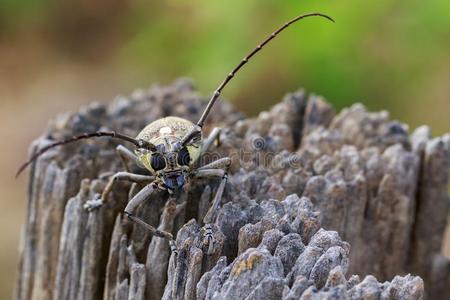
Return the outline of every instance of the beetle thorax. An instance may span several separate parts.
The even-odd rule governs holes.
[[[138,134],[137,139],[142,139],[157,145],[162,138],[169,138],[169,137],[181,139],[194,127],[194,124],[188,120],[182,118],[176,117],[167,117],[156,120],[148,125]]]

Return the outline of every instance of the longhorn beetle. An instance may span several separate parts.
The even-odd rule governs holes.
[[[44,147],[31,156],[29,160],[20,167],[16,175],[17,176],[29,165],[45,152],[55,147],[84,139],[99,137],[108,137],[125,141],[135,145],[134,153],[121,145],[116,148],[120,157],[140,162],[152,175],[143,175],[126,172],[119,172],[112,176],[102,194],[101,198],[87,201],[83,208],[91,211],[100,207],[107,199],[108,194],[117,180],[123,180],[146,185],[129,202],[124,210],[125,215],[131,220],[147,228],[153,235],[167,239],[172,251],[176,251],[176,246],[172,234],[155,228],[134,215],[135,209],[155,191],[160,190],[166,191],[170,194],[181,191],[185,183],[192,178],[222,178],[212,203],[204,219],[204,242],[208,248],[208,253],[212,253],[213,245],[212,224],[215,220],[227,180],[227,170],[231,162],[230,158],[224,157],[203,166],[196,168],[196,163],[199,158],[220,135],[220,129],[215,127],[205,140],[202,139],[202,128],[207,117],[216,101],[224,88],[235,75],[249,60],[282,31],[292,24],[304,18],[314,16],[322,17],[334,22],[333,18],[320,13],[309,13],[297,17],[289,21],[275,31],[245,57],[241,61],[226,77],[214,92],[200,118],[196,124],[184,119],[172,116],[159,119],[146,126],[135,138],[112,131],[100,131],[78,135],[64,140],[53,143]]]

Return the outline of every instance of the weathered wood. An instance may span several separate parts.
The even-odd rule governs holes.
[[[412,273],[423,278],[429,299],[450,298],[450,261],[440,253],[449,205],[448,186],[450,162],[450,135],[432,139],[428,127],[420,127],[409,135],[404,124],[390,120],[387,112],[371,113],[358,103],[336,115],[332,107],[318,96],[307,96],[301,91],[286,96],[282,102],[253,119],[245,119],[225,102],[218,102],[205,128],[207,132],[214,126],[221,126],[220,147],[214,149],[212,154],[232,157],[231,172],[221,208],[213,229],[215,241],[212,253],[207,255],[200,223],[217,188],[218,182],[191,182],[182,198],[171,199],[158,192],[139,208],[138,215],[152,225],[174,233],[179,250],[178,256],[171,254],[166,240],[151,237],[143,228],[135,226],[120,215],[130,196],[140,188],[123,182],[114,188],[106,205],[90,214],[83,209],[83,204],[101,192],[111,174],[123,169],[114,149],[117,143],[108,139],[98,139],[54,149],[43,156],[32,166],[28,196],[28,209],[16,295],[17,299],[273,299],[303,299],[332,297],[339,299],[371,297],[383,299],[420,299],[425,292],[422,278],[403,274]],[[137,91],[129,98],[120,97],[107,105],[93,104],[83,108],[78,113],[59,116],[50,125],[47,133],[33,144],[33,152],[55,139],[102,128],[135,135],[147,124],[160,117],[174,115],[196,121],[204,105],[190,83],[182,79],[170,86]],[[133,164],[130,168],[141,173],[146,171]],[[359,274],[364,280],[346,274]]]

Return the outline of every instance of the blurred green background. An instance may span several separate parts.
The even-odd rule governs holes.
[[[326,97],[338,109],[360,101],[373,110],[387,109],[394,118],[409,124],[411,129],[423,124],[431,125],[434,135],[450,132],[450,2],[442,0],[423,1],[411,0],[381,0],[368,2],[359,0],[325,1],[276,0],[218,1],[194,0],[145,1],[133,0],[38,0],[32,1],[0,0],[0,111],[2,146],[0,184],[2,195],[0,202],[0,234],[0,299],[11,298],[18,259],[17,251],[21,225],[25,217],[26,175],[18,180],[13,179],[14,170],[26,156],[29,143],[45,129],[47,120],[59,112],[76,110],[80,105],[95,100],[106,101],[118,94],[128,95],[136,87],[148,87],[152,82],[168,83],[181,76],[192,77],[203,94],[210,93],[243,56],[278,26],[300,13],[318,11],[332,15],[337,23],[333,24],[317,18],[307,19],[289,29],[242,70],[224,91],[224,97],[251,116],[280,100],[285,93],[301,87]]]

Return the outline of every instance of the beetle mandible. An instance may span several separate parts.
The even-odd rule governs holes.
[[[213,245],[212,225],[215,220],[227,180],[227,170],[231,163],[230,158],[225,157],[199,167],[195,167],[199,158],[220,136],[220,128],[214,128],[205,140],[202,136],[202,128],[207,117],[216,101],[224,88],[235,75],[249,60],[282,31],[294,23],[307,17],[318,16],[334,22],[333,18],[320,13],[308,13],[296,17],[277,29],[247,55],[240,62],[224,79],[214,92],[200,118],[196,124],[178,117],[166,117],[155,121],[145,127],[135,138],[112,131],[100,131],[78,135],[65,140],[56,142],[44,147],[31,156],[29,160],[20,167],[16,175],[17,176],[29,165],[45,152],[55,147],[84,139],[99,137],[108,137],[122,140],[131,143],[135,146],[134,153],[121,145],[117,147],[117,151],[121,157],[140,162],[152,175],[143,175],[126,172],[119,172],[111,177],[100,198],[87,201],[83,208],[91,211],[100,207],[105,203],[108,194],[117,180],[124,180],[145,185],[127,204],[124,213],[130,220],[147,228],[153,235],[167,239],[172,251],[176,251],[176,244],[171,233],[159,230],[134,215],[135,209],[158,189],[172,193],[181,191],[186,182],[193,178],[220,178],[221,181],[211,205],[203,220],[204,224],[204,242],[207,246],[208,253],[212,253]]]

